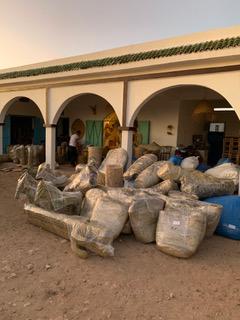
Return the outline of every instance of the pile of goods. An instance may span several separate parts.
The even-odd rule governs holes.
[[[20,164],[24,166],[26,165],[29,167],[33,167],[37,166],[44,161],[45,156],[44,145],[26,145],[28,146],[20,145],[13,145],[15,146],[10,146],[8,152],[8,158],[14,162],[12,163],[19,164]]]
[[[139,158],[126,170],[127,154],[124,149],[119,148],[110,151],[100,166],[92,157],[86,165],[77,165],[75,174],[68,178],[50,169],[47,164],[40,165],[36,177],[26,172],[19,178],[15,197],[18,198],[23,195],[26,200],[25,207],[29,222],[66,239],[70,240],[72,250],[81,258],[86,258],[91,252],[105,257],[114,255],[114,242],[121,233],[128,234],[133,233],[137,241],[147,244],[155,242],[158,249],[162,252],[176,257],[187,258],[194,254],[205,237],[211,237],[217,228],[224,205],[214,199],[232,197],[237,187],[239,175],[239,170],[235,167],[231,166],[215,168],[205,174],[195,170],[196,161],[189,160],[184,162],[183,167],[175,165],[167,161],[158,161],[156,154],[146,154]]]

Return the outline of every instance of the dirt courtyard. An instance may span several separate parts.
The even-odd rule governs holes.
[[[240,320],[240,247],[239,242],[217,236],[204,241],[196,255],[187,260],[179,259],[160,253],[154,244],[144,245],[138,242],[131,236],[123,236],[114,242],[115,252],[115,258],[103,258],[92,255],[86,260],[82,260],[72,253],[69,242],[28,223],[23,210],[23,202],[13,200],[14,193],[19,172],[0,172],[0,320],[98,320],[103,319],[176,320],[202,320],[209,319]]]

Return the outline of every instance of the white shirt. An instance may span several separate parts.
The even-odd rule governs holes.
[[[76,147],[79,139],[80,138],[78,134],[76,133],[74,134],[70,137],[69,146]]]

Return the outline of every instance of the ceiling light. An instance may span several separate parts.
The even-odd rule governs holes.
[[[214,111],[234,111],[234,109],[232,108],[214,108]]]

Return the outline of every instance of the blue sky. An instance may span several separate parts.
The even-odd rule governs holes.
[[[240,25],[240,0],[234,0],[140,0],[10,0],[0,0],[1,17],[0,26],[1,49],[0,54],[0,69],[10,67],[81,54],[110,48],[159,39],[222,27]]]

